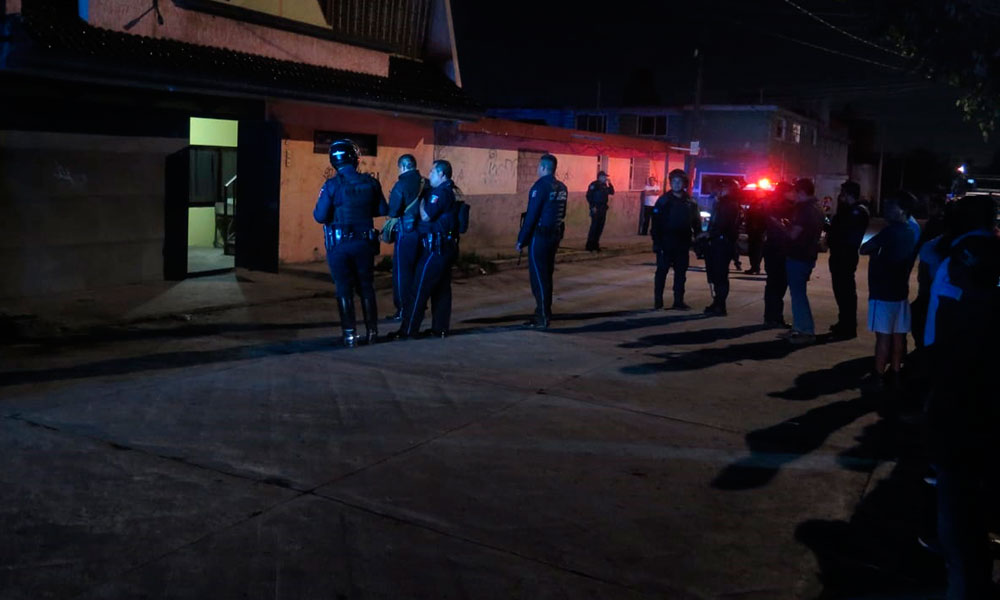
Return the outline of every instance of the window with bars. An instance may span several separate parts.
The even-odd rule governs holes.
[[[588,115],[582,114],[576,116],[576,129],[589,132],[604,133],[606,132],[606,115]]]
[[[774,137],[779,140],[784,140],[786,135],[786,129],[787,123],[784,118],[779,118],[775,120],[774,133]]]
[[[619,117],[619,133],[626,135],[651,136],[666,136],[668,129],[668,117],[665,115],[646,115],[624,114]]]
[[[797,144],[801,143],[802,132],[802,128],[801,124],[797,123],[792,123],[792,140]]]

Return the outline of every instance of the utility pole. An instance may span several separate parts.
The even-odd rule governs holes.
[[[693,141],[699,141],[700,127],[700,119],[702,88],[703,70],[703,57],[698,48],[694,49],[694,58],[697,62],[696,71],[696,80],[694,94],[694,101],[688,146],[690,148]],[[689,149],[687,171],[691,182],[692,191],[697,178],[696,165],[697,156],[692,154]]]
[[[875,206],[875,215],[880,215],[882,188],[883,162],[884,162],[884,132],[881,123],[879,126],[880,151],[878,167]]]

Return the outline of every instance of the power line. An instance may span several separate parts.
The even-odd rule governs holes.
[[[806,9],[792,0],[782,0],[786,3],[815,20],[836,31],[852,39],[887,53],[904,58],[908,58],[906,55],[895,50],[881,46],[851,33],[843,28],[839,27]]]
[[[815,44],[769,31],[765,31],[766,34],[826,52],[889,69],[897,71],[907,71],[904,68],[873,60],[851,54],[828,48]]]

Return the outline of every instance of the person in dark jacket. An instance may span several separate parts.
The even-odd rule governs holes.
[[[353,348],[357,341],[354,301],[355,285],[360,295],[369,345],[377,340],[377,308],[374,285],[374,255],[379,242],[379,232],[374,229],[373,218],[387,214],[388,207],[379,182],[373,176],[357,172],[360,152],[356,144],[350,140],[339,140],[330,145],[330,162],[337,172],[335,177],[328,179],[322,187],[314,211],[314,219],[324,226],[327,261],[336,288],[344,345]]]
[[[919,226],[909,220],[917,200],[908,192],[900,191],[886,198],[884,213],[887,223],[886,227],[862,246],[859,252],[870,257],[868,268],[869,294],[868,327],[876,336],[874,372],[877,380],[887,376],[892,384],[898,381],[905,352],[906,336],[910,331],[909,281],[916,254],[916,247],[920,234]]]
[[[552,314],[553,282],[555,255],[563,235],[568,194],[566,186],[555,178],[557,158],[546,153],[540,160],[538,170],[539,178],[529,191],[529,200],[523,224],[518,236],[515,248],[519,253],[528,245],[530,286],[536,302],[535,315],[526,325],[544,329],[549,326]]]
[[[765,238],[763,246],[763,254],[766,277],[764,296],[764,325],[773,328],[785,328],[789,327],[784,318],[784,297],[788,288],[786,262],[787,252],[787,242],[783,224],[789,221],[794,203],[794,189],[788,182],[779,182],[767,202],[765,220]]]
[[[819,252],[819,244],[825,217],[815,196],[814,185],[810,179],[798,179],[794,185],[796,203],[788,224],[777,223],[786,242],[786,265],[788,284],[792,302],[793,320],[793,331],[786,337],[794,344],[807,344],[815,341],[815,327],[807,292],[807,285]]]
[[[600,239],[605,225],[607,212],[609,207],[609,197],[614,195],[615,191],[605,172],[601,171],[598,175],[598,179],[591,183],[586,194],[591,220],[591,224],[586,244],[586,251],[600,251]]]
[[[937,475],[938,537],[947,568],[947,599],[992,598],[993,559],[988,535],[990,520],[996,518],[997,467],[995,458],[1000,455],[1000,402],[992,391],[995,387],[1000,327],[1000,242],[994,225],[997,211],[991,197],[969,196],[956,201],[957,225],[940,243],[945,258],[934,275],[925,335],[932,381],[927,411],[927,429],[930,453]]]
[[[859,259],[859,250],[869,223],[869,213],[867,207],[860,202],[860,185],[852,181],[846,181],[841,186],[836,213],[826,227],[829,252],[829,265],[833,291],[838,307],[838,321],[829,328],[836,339],[854,339],[857,335],[857,296],[855,275]]]
[[[651,233],[657,260],[657,266],[654,281],[654,309],[663,309],[663,296],[666,277],[669,269],[674,268],[673,290],[673,308],[679,310],[690,310],[690,306],[684,303],[686,274],[689,264],[690,251],[693,238],[700,233],[700,212],[696,202],[691,199],[687,192],[688,180],[686,173],[680,169],[673,169],[669,175],[670,191],[658,198],[652,209],[651,222]]]
[[[749,266],[745,273],[758,276],[761,272],[761,264],[763,256],[763,247],[766,228],[766,212],[764,200],[759,197],[754,197],[750,201],[745,217],[748,242],[748,258]]]
[[[389,217],[400,219],[393,256],[393,300],[397,312],[390,319],[398,321],[402,319],[402,305],[404,297],[411,284],[420,251],[420,240],[415,227],[419,214],[419,198],[425,189],[429,189],[429,185],[419,172],[415,157],[409,153],[399,156],[397,163],[399,177],[389,194]]]
[[[738,237],[740,212],[739,195],[739,181],[733,180],[724,183],[720,190],[713,209],[707,232],[703,234],[708,240],[708,247],[705,259],[706,272],[714,302],[704,309],[706,314],[721,316],[727,315],[726,305],[729,289],[728,267],[733,258]]]

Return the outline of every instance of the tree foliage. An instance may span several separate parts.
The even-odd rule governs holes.
[[[874,23],[880,34],[910,61],[911,66],[923,76],[950,84],[960,90],[960,96],[956,103],[965,119],[976,123],[985,139],[995,131],[1000,121],[1000,10],[1000,0],[931,0],[915,2],[911,0],[877,0],[873,3],[876,17]]]

